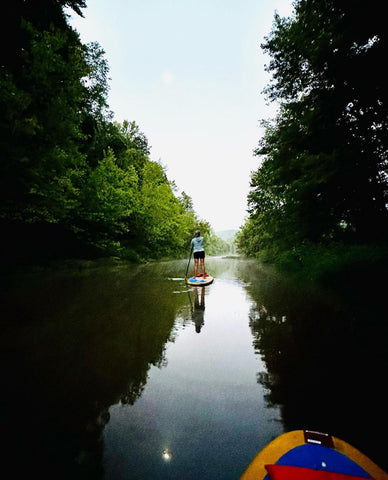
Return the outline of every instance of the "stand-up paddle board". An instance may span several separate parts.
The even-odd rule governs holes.
[[[214,277],[213,277],[210,275],[209,275],[205,277],[191,277],[186,280],[188,285],[195,286],[205,286],[210,284],[214,281]]]
[[[324,433],[305,430],[297,430],[280,435],[262,449],[256,456],[239,480],[361,480],[365,479],[388,480],[388,475],[365,455],[351,445],[340,439]]]

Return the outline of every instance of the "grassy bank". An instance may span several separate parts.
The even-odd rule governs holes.
[[[294,276],[300,281],[316,282],[325,286],[342,290],[353,289],[355,285],[369,286],[382,291],[388,266],[388,247],[383,245],[355,245],[333,244],[329,246],[305,244],[288,251],[276,254],[268,251],[260,252],[259,259],[264,262],[271,262],[281,271]]]

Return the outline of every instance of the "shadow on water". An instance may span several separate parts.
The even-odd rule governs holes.
[[[285,431],[307,428],[333,434],[356,446],[384,469],[388,469],[385,441],[380,434],[388,428],[385,402],[386,374],[388,365],[387,344],[387,321],[386,300],[383,292],[381,275],[374,277],[372,273],[368,276],[347,278],[347,284],[334,290],[300,287],[281,276],[252,263],[240,276],[248,283],[247,290],[256,303],[250,310],[250,324],[254,337],[254,346],[266,364],[267,371],[258,375],[258,381],[268,389],[267,401],[271,404],[281,406],[282,416]]]
[[[186,260],[138,267],[119,266],[78,271],[64,271],[17,274],[1,278],[2,329],[1,348],[2,407],[4,469],[11,468],[13,479],[26,473],[39,472],[40,478],[103,479],[103,432],[109,421],[111,405],[136,405],[145,388],[152,366],[163,367],[166,363],[166,346],[175,340],[177,318],[182,325],[190,324],[198,339],[202,338],[212,314],[204,288],[189,289],[184,282]],[[254,350],[267,367],[257,371],[257,382],[265,388],[267,405],[280,406],[284,430],[307,428],[327,432],[342,438],[366,453],[383,468],[387,469],[385,446],[378,433],[387,427],[384,392],[387,367],[386,330],[386,305],[382,297],[369,302],[366,284],[362,296],[342,298],[319,290],[303,288],[253,261],[209,259],[206,266],[219,283],[238,282],[249,298],[248,318],[244,319],[251,329]],[[243,437],[239,448],[244,450]]]
[[[187,298],[170,294],[170,287],[164,282],[155,282],[148,288],[156,275],[141,266],[131,269],[118,267],[87,270],[83,272],[51,272],[2,277],[1,365],[2,393],[1,426],[6,445],[2,451],[15,479],[27,472],[39,472],[40,478],[103,478],[101,433],[109,418],[108,407],[119,400],[124,404],[133,404],[140,395],[147,381],[147,373],[151,365],[163,365],[164,351],[178,310],[187,308]],[[164,272],[162,268],[156,277],[160,279]]]

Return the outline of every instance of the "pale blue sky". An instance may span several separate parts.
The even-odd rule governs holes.
[[[251,171],[257,169],[259,160],[252,153],[262,133],[259,127],[259,120],[274,115],[274,107],[267,106],[262,91],[270,79],[263,66],[269,61],[260,48],[263,38],[271,32],[275,9],[282,16],[289,16],[292,11],[292,0],[108,0],[88,0],[83,19],[73,15],[71,23],[79,32],[83,42],[97,41],[105,51],[110,70],[110,89],[108,101],[116,121],[134,120],[148,139],[151,149],[151,158],[165,166],[169,180],[174,180],[178,188],[177,195],[183,190],[192,197],[195,211],[200,218],[209,221],[215,231],[241,227],[246,217],[247,199]]]

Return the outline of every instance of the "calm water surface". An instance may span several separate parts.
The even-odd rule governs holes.
[[[167,262],[137,267],[118,265],[83,270],[63,269],[57,271],[13,274],[2,277],[2,320],[1,361],[3,382],[2,417],[5,465],[11,466],[14,478],[26,473],[37,472],[41,478],[92,479],[238,479],[257,451],[278,434],[297,428],[317,429],[339,436],[361,449],[384,468],[385,447],[374,437],[386,425],[385,392],[386,366],[385,331],[380,318],[386,312],[365,299],[351,304],[344,299],[310,290],[301,290],[291,282],[254,262],[231,259],[208,259],[207,270],[217,278],[212,285],[202,288],[187,287],[183,278],[187,261]]]

